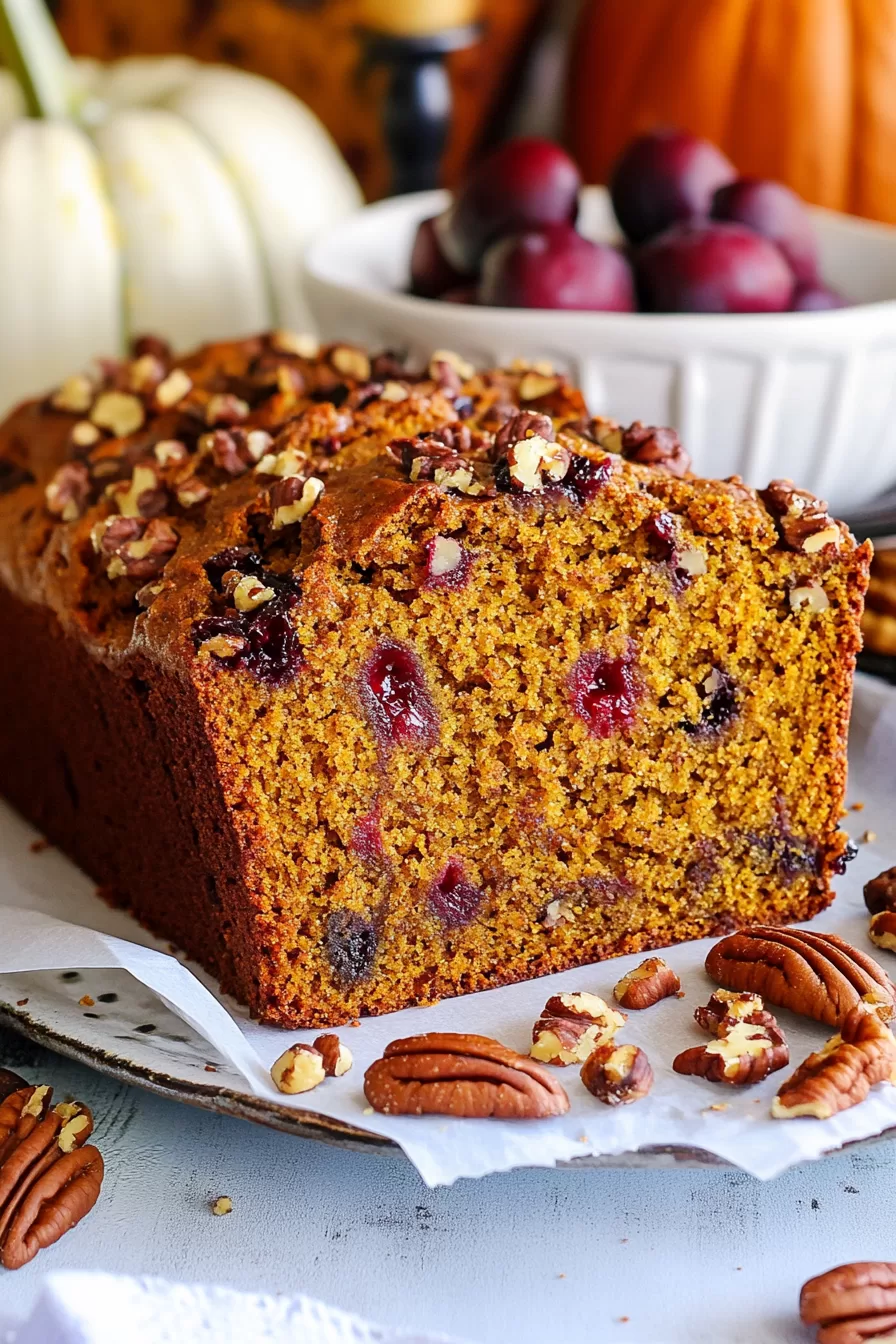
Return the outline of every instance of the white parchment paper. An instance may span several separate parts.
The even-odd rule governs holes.
[[[644,953],[541,979],[363,1021],[359,1027],[339,1029],[355,1058],[354,1069],[301,1097],[285,1098],[271,1085],[269,1066],[291,1040],[312,1040],[317,1032],[286,1032],[250,1021],[240,1006],[218,994],[208,976],[174,956],[123,912],[109,909],[95,896],[92,884],[57,852],[32,853],[35,833],[11,811],[0,807],[0,1002],[14,1003],[27,994],[28,973],[91,968],[123,968],[154,993],[218,1053],[246,1092],[350,1123],[398,1142],[429,1186],[524,1165],[546,1166],[582,1155],[622,1153],[653,1145],[685,1145],[713,1152],[760,1178],[773,1177],[792,1164],[896,1125],[896,1087],[880,1085],[863,1104],[829,1120],[771,1121],[770,1101],[785,1072],[743,1090],[674,1075],[670,1062],[681,1049],[707,1040],[693,1022],[693,1011],[713,990],[702,966],[710,940],[672,948],[666,958],[679,974],[686,996],[631,1015],[618,1040],[639,1044],[648,1053],[656,1076],[648,1098],[628,1107],[608,1108],[595,1101],[582,1086],[575,1066],[557,1071],[572,1100],[567,1116],[534,1122],[383,1116],[368,1112],[362,1089],[364,1071],[392,1039],[429,1030],[485,1033],[525,1053],[533,1023],[550,994],[573,990],[593,991],[610,1000],[614,984]],[[873,832],[839,883],[837,900],[811,927],[836,932],[871,953],[861,886],[873,875],[896,862],[896,839],[891,822],[896,791],[896,690],[868,678],[858,678],[850,748],[850,801],[865,803],[843,823],[856,839]],[[779,1011],[794,1066],[830,1034],[825,1027]],[[896,978],[896,956],[879,952],[884,967]],[[174,1073],[169,1056],[159,1053],[158,1072]],[[162,1048],[146,1037],[139,1042],[144,1052]],[[68,1025],[72,1034],[79,1028],[77,1011]]]

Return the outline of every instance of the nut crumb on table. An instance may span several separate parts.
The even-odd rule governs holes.
[[[215,1216],[224,1216],[230,1214],[233,1210],[233,1203],[231,1198],[227,1196],[219,1196],[212,1201],[210,1205],[211,1211]]]

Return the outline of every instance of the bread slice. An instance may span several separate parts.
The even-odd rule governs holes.
[[[206,348],[175,363],[160,343],[16,411],[0,430],[1,791],[37,826],[151,929],[190,953],[263,1020],[295,1027],[329,1025],[738,927],[807,919],[827,904],[848,843],[838,827],[844,797],[851,684],[870,554],[811,497],[780,481],[763,491],[695,478],[673,432],[588,419],[579,393],[545,368],[475,372],[444,351],[420,377],[345,344],[313,353],[308,342],[280,334]]]

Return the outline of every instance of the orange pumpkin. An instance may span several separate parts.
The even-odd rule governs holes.
[[[783,180],[811,202],[896,223],[896,0],[587,0],[572,49],[567,136],[588,180],[605,181],[616,155],[633,136],[660,124],[677,126],[715,141],[743,173]]]

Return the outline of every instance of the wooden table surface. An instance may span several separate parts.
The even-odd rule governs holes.
[[[589,1344],[624,1341],[628,1344],[768,1344],[811,1339],[795,1317],[799,1286],[808,1276],[848,1259],[896,1259],[896,1145],[876,1145],[795,1170],[767,1184],[729,1170],[527,1170],[429,1191],[406,1161],[346,1152],[182,1106],[117,1083],[0,1031],[0,1063],[35,1081],[52,1081],[58,1096],[74,1094],[92,1106],[108,1172],[101,1202],[85,1222],[21,1272],[0,1274],[0,1338],[28,1314],[46,1272],[61,1268],[98,1269],[282,1292],[302,1291],[382,1323],[447,1332],[479,1344]],[[220,1194],[233,1198],[233,1214],[214,1218],[208,1202]]]

